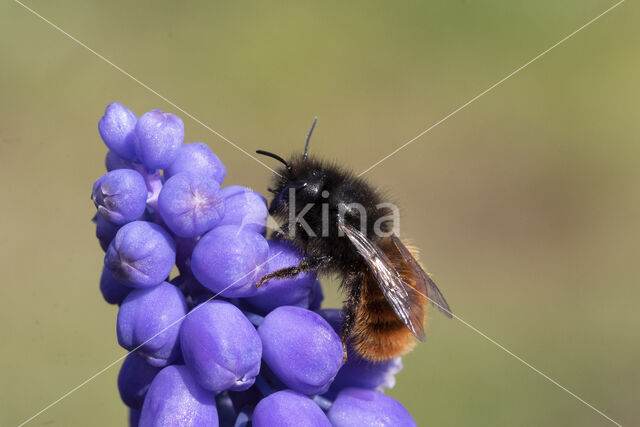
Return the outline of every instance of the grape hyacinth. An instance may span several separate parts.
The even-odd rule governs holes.
[[[374,364],[361,358],[348,345],[345,363],[339,330],[342,314],[340,309],[321,309],[323,290],[314,273],[304,273],[293,279],[271,280],[258,289],[255,285],[264,274],[300,263],[304,255],[287,241],[266,239],[268,210],[264,196],[239,185],[222,186],[227,172],[224,164],[203,142],[184,143],[184,124],[178,116],[155,109],[139,117],[119,103],[110,103],[97,127],[108,150],[105,160],[107,172],[94,182],[91,197],[98,212],[93,218],[100,247],[106,252],[99,287],[105,302],[118,306],[116,332],[118,343],[128,351],[116,382],[122,400],[129,409],[128,418],[130,426],[410,426],[416,424],[402,404],[381,392],[395,385],[395,374],[403,368],[399,358]]]

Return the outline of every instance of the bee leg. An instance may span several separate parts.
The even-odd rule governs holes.
[[[347,290],[347,298],[344,302],[343,307],[343,318],[340,332],[340,336],[343,346],[343,363],[347,361],[347,343],[352,335],[355,324],[356,317],[361,294],[361,286],[363,278],[363,273],[360,271],[346,275],[343,280],[342,287]]]
[[[272,279],[279,279],[292,278],[301,273],[316,270],[331,260],[331,258],[327,256],[322,257],[307,257],[302,260],[298,266],[284,268],[264,275],[256,285],[256,287],[260,287],[265,282]]]

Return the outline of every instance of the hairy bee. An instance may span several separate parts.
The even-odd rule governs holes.
[[[307,255],[298,266],[278,270],[262,277],[257,287],[271,279],[289,278],[306,271],[316,271],[320,274],[337,274],[342,277],[341,287],[346,294],[340,336],[344,346],[350,340],[355,350],[364,358],[373,361],[381,361],[401,355],[412,349],[415,343],[414,336],[423,342],[427,299],[448,317],[452,316],[451,310],[439,289],[394,231],[397,219],[390,203],[383,203],[381,194],[364,180],[334,164],[329,164],[308,156],[309,139],[316,123],[315,119],[302,155],[293,155],[288,161],[275,154],[261,150],[256,152],[273,158],[284,164],[277,171],[270,191],[274,194],[269,209],[271,215],[283,225],[272,237],[289,239]]]

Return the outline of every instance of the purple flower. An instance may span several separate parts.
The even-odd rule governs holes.
[[[105,166],[107,171],[110,172],[114,170],[121,169],[134,169],[132,161],[123,158],[119,156],[113,151],[108,151],[105,157]]]
[[[170,283],[178,287],[187,297],[187,302],[190,307],[197,305],[197,304],[192,303],[202,296],[209,298],[213,296],[212,292],[197,281],[198,280],[187,272],[186,274],[182,274],[172,279]]]
[[[243,228],[250,229],[262,234],[266,232],[266,223],[268,215],[268,211],[265,198],[261,195],[245,187],[239,186],[228,186],[221,191],[225,201],[225,215],[219,225],[237,225]]]
[[[98,128],[101,136],[105,144],[108,148],[119,156],[127,160],[131,160],[135,158],[135,129],[137,121],[135,114],[125,107],[117,102],[113,102],[107,106],[104,116],[99,121]]]
[[[109,151],[106,156],[105,161],[105,165],[108,172],[121,169],[128,169],[136,171],[143,177],[147,190],[147,195],[146,199],[147,207],[152,209],[156,209],[157,199],[163,184],[163,178],[159,171],[154,169],[150,169],[146,166],[138,162],[126,160]]]
[[[372,426],[388,427],[405,426],[416,426],[415,422],[407,410],[397,401],[390,397],[374,391],[364,389],[352,388],[348,388],[341,391],[328,412],[328,417],[333,427],[349,427]]]
[[[175,240],[176,248],[176,264],[182,274],[191,274],[191,259],[193,251],[200,237],[188,238],[184,238],[176,236]]]
[[[138,427],[139,423],[140,415],[140,410],[132,409],[130,407],[129,412],[129,427]]]
[[[189,172],[183,172],[173,176],[166,181],[160,192],[158,200],[158,209],[164,221],[171,231],[182,237],[196,237],[208,231],[218,224],[224,215],[224,202],[218,182],[212,178]]]
[[[219,423],[222,426],[234,426],[237,417],[233,402],[228,392],[223,392],[216,395],[216,406],[218,411]]]
[[[351,349],[349,349],[347,361],[337,374],[329,390],[324,396],[330,399],[334,399],[341,390],[350,387],[356,387],[378,391],[382,391],[387,388],[393,388],[395,385],[395,375],[401,371],[403,367],[401,358],[399,357],[379,362],[372,362],[364,359]]]
[[[284,390],[273,393],[261,400],[257,405],[253,414],[252,423],[252,427],[269,427],[273,426],[292,427],[304,426],[315,427],[331,427],[331,424],[322,410],[309,398],[301,394],[291,390]]]
[[[182,324],[180,334],[181,346],[185,363],[197,381],[203,388],[214,391],[222,391],[227,389],[239,391],[245,390],[253,384],[256,376],[260,370],[260,364],[262,353],[262,345],[259,337],[254,327],[238,308],[227,302],[214,300],[201,304],[193,309]]]
[[[261,314],[265,314],[277,307],[285,305],[291,305],[309,308],[310,304],[315,296],[316,274],[311,272],[301,274],[294,278],[290,279],[271,280],[264,283],[258,291],[257,295],[247,298],[247,302]],[[284,268],[298,265],[303,258],[303,254],[289,242],[285,240],[268,240],[269,252],[268,273]]]
[[[105,251],[107,250],[109,245],[115,236],[117,232],[121,227],[106,220],[102,215],[96,214],[93,220],[96,225],[96,237],[99,241],[101,248]]]
[[[181,172],[191,172],[215,179],[221,185],[226,175],[226,169],[224,165],[205,143],[198,142],[181,145],[174,162],[164,170],[164,175],[167,179]]]
[[[121,304],[127,295],[131,292],[132,288],[119,281],[115,278],[110,270],[105,267],[104,266],[100,280],[100,290],[106,302],[110,304]]]
[[[109,221],[115,224],[120,225],[133,221],[141,217],[144,213],[146,208],[147,194],[147,188],[144,179],[138,172],[128,169],[117,169],[106,174],[96,180],[93,186],[92,199],[97,208],[99,214]]]
[[[218,426],[218,417],[214,392],[208,391],[200,387],[185,366],[174,365],[165,368],[157,374],[150,387],[143,405],[139,422],[139,427],[185,427]]]
[[[150,386],[152,381],[160,370],[160,368],[154,367],[146,363],[144,359],[133,353],[127,356],[120,370],[118,377],[118,387],[121,398],[125,404],[131,408],[141,410],[145,396]]]
[[[416,425],[399,402],[376,392],[392,386],[402,365],[399,358],[378,363],[363,360],[347,343],[348,362],[343,364],[343,346],[338,334],[342,318],[341,309],[320,309],[323,298],[322,286],[314,273],[305,273],[293,278],[267,281],[260,289],[255,286],[264,274],[300,264],[304,257],[288,240],[265,240],[268,212],[265,197],[243,186],[220,188],[227,170],[218,157],[203,143],[182,144],[184,129],[180,118],[154,109],[138,118],[119,103],[109,104],[98,128],[109,150],[104,161],[108,172],[96,181],[91,195],[99,212],[94,218],[96,235],[106,253],[99,287],[106,302],[119,305],[116,330],[119,344],[129,351],[118,376],[118,388],[123,401],[129,406],[130,426],[271,426]],[[180,275],[171,274],[176,265]]]
[[[170,113],[166,113],[160,110],[152,110],[141,116],[136,125],[135,130],[136,139],[135,140],[136,154],[138,159],[146,166],[151,169],[161,169],[170,166],[176,158],[184,137],[184,126],[182,120],[178,117]]]
[[[348,354],[347,361],[340,369],[328,391],[324,396],[330,399],[334,399],[341,390],[348,387],[355,387],[381,391],[386,388],[393,388],[395,384],[395,375],[402,370],[402,362],[400,357],[395,358],[379,362],[372,362],[363,358],[348,344]],[[342,311],[338,309],[323,309],[318,312],[334,329],[338,334],[342,320]]]
[[[265,362],[273,372],[287,387],[304,394],[321,394],[326,392],[341,366],[343,361],[343,348],[339,337],[330,325],[319,315],[311,311],[298,307],[285,306],[277,308],[266,316],[257,330],[263,343],[263,358]]]
[[[117,279],[133,287],[145,287],[154,286],[165,280],[171,271],[175,262],[175,245],[169,233],[160,226],[156,224],[144,221],[134,221],[123,226],[118,232],[108,248],[105,258],[105,266],[111,270]]]
[[[244,297],[257,294],[258,290],[255,285],[260,278],[265,274],[269,248],[266,240],[262,235],[250,230],[228,225],[216,227],[201,238],[196,245],[192,255],[191,266],[193,273],[200,283],[214,292],[226,297]]]
[[[118,313],[117,324],[118,343],[124,348],[135,352],[153,366],[162,367],[171,363],[179,357],[180,350],[179,343],[179,333],[180,325],[187,312],[187,307],[183,294],[174,286],[166,282],[151,288],[133,290],[124,300]]]

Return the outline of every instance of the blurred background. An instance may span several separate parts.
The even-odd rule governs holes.
[[[455,313],[625,426],[640,423],[637,405],[640,396],[639,283],[640,217],[640,80],[640,5],[629,0],[365,175],[374,184],[388,190],[403,209],[402,235],[421,248],[422,259],[445,294]],[[310,147],[313,154],[342,162],[360,172],[614,4],[603,0],[538,1],[534,2],[483,0],[308,2],[133,2],[27,1],[27,5],[249,152],[261,148],[283,154],[301,149],[314,114],[321,118]],[[91,184],[102,174],[105,151],[96,124],[108,102],[119,101],[139,115],[157,107],[184,118],[187,142],[204,141],[219,155],[229,169],[225,183],[249,186],[266,195],[269,171],[14,2],[0,4],[0,264],[2,271],[0,290],[0,425],[17,425],[125,353],[115,337],[116,308],[104,302],[97,287],[103,255],[94,236]],[[468,426],[608,425],[608,421],[462,324],[434,313],[428,329],[428,340],[404,359],[405,366],[390,394],[409,408],[419,425]],[[127,415],[116,388],[116,365],[35,419],[32,425],[123,426]],[[328,285],[325,306],[340,306],[340,295]]]

